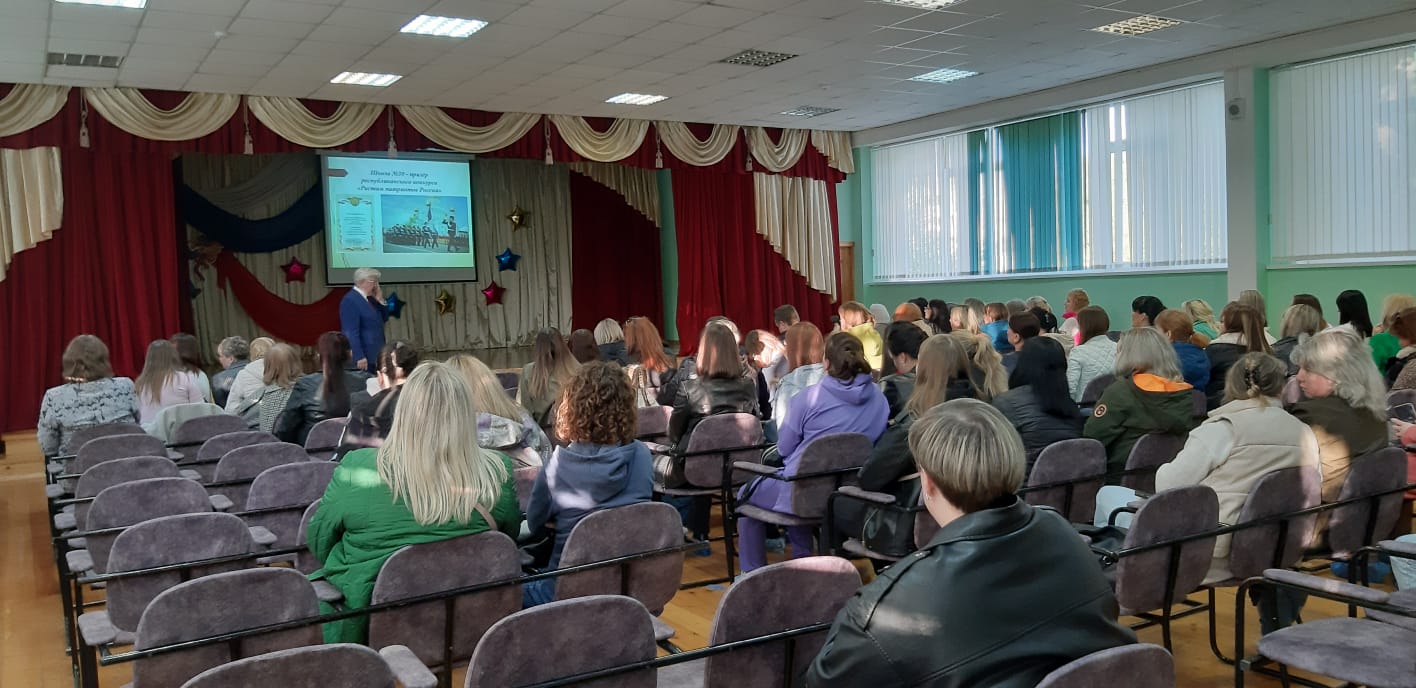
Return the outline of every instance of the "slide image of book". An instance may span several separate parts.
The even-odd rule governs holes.
[[[372,198],[355,195],[347,195],[338,197],[337,203],[336,230],[341,251],[374,251],[373,217],[374,211]]]
[[[439,253],[470,254],[469,200],[464,197],[415,195],[380,195],[384,253]]]

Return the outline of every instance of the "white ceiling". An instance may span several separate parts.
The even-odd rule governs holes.
[[[1411,8],[1411,0],[1097,0],[966,0],[934,13],[866,0],[152,0],[140,11],[57,3],[50,0],[0,0],[0,81],[126,86],[464,107],[477,109],[859,130],[1212,51]],[[466,40],[404,35],[398,29],[421,13],[482,19],[491,25]],[[1094,27],[1147,12],[1184,21],[1182,26],[1142,37],[1120,37],[1087,30]],[[124,56],[120,70],[45,66],[47,51]],[[343,71],[397,73],[405,78],[388,88],[330,85],[328,79]],[[800,54],[768,69],[716,63],[749,48]],[[943,86],[906,80],[944,66],[980,72],[978,76]],[[622,92],[661,94],[669,99],[647,107],[609,105],[602,101]],[[813,119],[783,116],[780,111],[807,105],[842,109]]]

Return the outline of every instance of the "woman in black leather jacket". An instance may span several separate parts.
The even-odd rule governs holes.
[[[696,359],[696,373],[677,387],[669,424],[669,440],[678,445],[704,417],[713,415],[742,412],[757,415],[759,410],[756,388],[753,379],[745,376],[736,341],[730,330],[719,323],[711,323],[703,330]]]
[[[1028,340],[1018,355],[1018,362],[1009,379],[1010,390],[992,400],[993,405],[1000,410],[1022,437],[1027,458],[1027,469],[1029,473],[1038,454],[1047,446],[1056,442],[1080,437],[1086,419],[1070,396],[1067,375],[1067,358],[1060,344],[1048,338],[1037,337]]]
[[[351,347],[343,332],[329,331],[320,336],[317,347],[321,370],[304,376],[297,381],[275,426],[274,434],[284,441],[303,445],[310,430],[317,423],[328,418],[346,417],[349,413],[352,393],[363,389],[369,376],[358,371],[345,369],[351,360]]]

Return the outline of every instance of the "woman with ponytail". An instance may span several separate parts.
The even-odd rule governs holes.
[[[1204,350],[1210,362],[1210,376],[1206,391],[1209,408],[1213,410],[1224,402],[1225,388],[1228,370],[1245,354],[1255,352],[1269,354],[1273,353],[1265,328],[1263,315],[1256,308],[1237,302],[1230,302],[1221,313],[1220,321],[1222,333]]]

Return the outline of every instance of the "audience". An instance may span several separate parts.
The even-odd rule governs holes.
[[[477,441],[480,446],[507,454],[518,467],[541,466],[550,456],[553,446],[546,433],[527,411],[517,404],[505,391],[495,373],[480,360],[469,354],[458,354],[446,362],[461,374],[471,390],[473,403],[478,412],[476,418]]]
[[[1059,323],[1048,302],[1043,296],[1033,296],[1026,300],[1027,312],[1032,314],[1038,318],[1043,333],[1052,333],[1058,331]]]
[[[998,411],[976,400],[956,400],[931,408],[909,430],[909,447],[919,466],[922,500],[941,530],[918,553],[887,569],[852,598],[838,616],[820,652],[803,680],[806,686],[924,685],[975,686],[1035,686],[1055,668],[1093,652],[1135,642],[1135,634],[1115,621],[1120,609],[1094,555],[1069,523],[1055,513],[1030,507],[1014,494],[1024,479],[1025,459],[1021,440]]]
[[[1191,386],[1183,381],[1177,356],[1167,340],[1155,328],[1139,326],[1123,333],[1117,346],[1114,370],[1118,380],[1104,391],[1084,427],[1083,436],[1100,441],[1107,449],[1107,473],[1114,473],[1124,469],[1131,450],[1140,437],[1147,434],[1184,435],[1194,426]]]
[[[1001,354],[1011,352],[1013,348],[1007,337],[1007,319],[1009,314],[1006,304],[999,302],[988,303],[984,308],[984,315],[981,333],[988,337],[994,349]]]
[[[871,313],[859,302],[849,301],[842,304],[838,309],[841,331],[854,335],[861,342],[866,359],[872,370],[881,370],[883,363],[883,338],[875,328],[875,321]],[[889,324],[881,320],[882,325]]]
[[[210,379],[202,367],[200,346],[195,336],[185,333],[175,333],[169,339],[176,348],[182,363],[182,369],[195,376],[202,391],[203,400],[209,403],[213,402],[213,393]]]
[[[594,329],[594,340],[599,350],[599,360],[610,361],[626,367],[629,363],[625,341],[625,334],[619,323],[612,319],[607,318],[600,321]]]
[[[745,413],[757,415],[759,410],[755,386],[750,378],[743,377],[743,363],[737,353],[737,345],[731,331],[721,323],[714,322],[706,325],[701,335],[697,352],[696,373],[678,386],[668,427],[669,441],[676,445],[686,442],[694,427],[706,417],[729,413]],[[686,484],[683,475],[683,457],[667,456],[658,468],[660,481],[667,487],[680,487]]]
[[[786,304],[775,308],[773,314],[774,324],[780,336],[785,337],[787,330],[792,326],[801,321],[799,314],[796,308],[790,304]]]
[[[1078,344],[1068,353],[1067,380],[1073,401],[1081,401],[1087,388],[1093,380],[1112,373],[1115,366],[1116,343],[1107,336],[1110,326],[1109,318],[1105,310],[1098,306],[1085,306],[1076,314]]]
[[[244,417],[251,426],[264,432],[274,433],[278,421],[286,407],[295,385],[304,373],[298,351],[291,345],[279,343],[270,347],[261,361],[262,365],[262,387],[248,397],[236,414]]]
[[[942,300],[936,299],[928,301],[928,307],[925,312],[925,319],[932,329],[932,334],[946,334],[954,330],[951,320],[951,310],[948,303]]]
[[[1132,327],[1153,327],[1155,319],[1165,308],[1164,304],[1155,296],[1144,295],[1132,300]]]
[[[1252,307],[1236,302],[1230,302],[1221,313],[1221,334],[1205,350],[1210,366],[1209,384],[1205,389],[1209,409],[1215,409],[1223,403],[1224,387],[1228,370],[1243,354],[1256,352],[1269,354],[1273,352],[1265,330],[1261,313]]]
[[[786,358],[785,346],[778,337],[764,330],[750,330],[744,340],[744,347],[749,365],[763,376],[759,388],[759,397],[776,387],[789,370],[788,362]]]
[[[1336,300],[1339,314],[1339,325],[1332,329],[1344,330],[1355,335],[1364,340],[1370,338],[1373,333],[1373,326],[1371,321],[1369,308],[1364,294],[1357,290],[1345,290],[1339,294]]]
[[[1059,332],[1073,337],[1075,343],[1081,343],[1080,330],[1080,325],[1077,318],[1079,312],[1090,305],[1089,296],[1085,290],[1079,289],[1073,289],[1067,293],[1064,302],[1063,320],[1059,327]]]
[[[218,406],[226,407],[233,386],[238,375],[250,362],[249,344],[243,337],[231,336],[223,339],[217,346],[217,359],[224,369],[211,377],[213,401]]]
[[[569,444],[557,448],[538,475],[527,510],[527,529],[534,535],[544,531],[555,540],[546,569],[557,569],[563,548],[576,524],[593,512],[653,500],[653,465],[649,450],[637,439],[634,393],[621,369],[609,362],[594,362],[581,367],[566,383],[556,433]],[[555,579],[544,579],[523,585],[523,603],[525,607],[548,603],[554,598]]]
[[[1010,373],[1015,367],[1019,353],[1027,342],[1039,336],[1042,332],[1042,327],[1037,316],[1029,312],[1023,312],[1009,316],[1007,323],[1006,337],[1012,350],[1002,356],[1001,362],[1005,370]]]
[[[572,355],[577,362],[583,364],[595,361],[603,360],[601,351],[592,332],[586,329],[577,329],[572,332],[567,343]]]
[[[887,332],[887,350],[894,364],[895,373],[881,379],[880,387],[887,401],[890,411],[890,418],[897,417],[912,394],[916,380],[916,368],[921,346],[927,338],[923,331],[911,323],[897,322],[892,324]]]
[[[1416,389],[1416,306],[1399,312],[1393,317],[1388,331],[1397,341],[1401,348],[1388,360],[1385,370],[1385,377],[1390,389],[1394,391],[1399,390]]]
[[[138,423],[139,409],[133,381],[124,377],[114,377],[107,346],[95,335],[82,334],[73,338],[66,347],[61,358],[63,384],[46,390],[41,402],[37,426],[37,437],[42,453],[47,456],[75,453],[79,448],[69,446],[74,432],[92,426],[111,423]]]
[[[1273,355],[1286,364],[1289,376],[1296,375],[1298,369],[1296,364],[1292,362],[1291,355],[1294,349],[1309,338],[1324,329],[1322,317],[1319,311],[1305,304],[1294,304],[1287,308],[1283,314],[1280,325],[1280,338],[1273,346]]]
[[[659,332],[651,320],[645,317],[635,316],[627,320],[624,327],[625,337],[626,357],[629,363],[625,371],[636,391],[636,403],[640,408],[661,404],[660,391],[677,372],[674,362],[666,352]]]
[[[1185,381],[1197,389],[1205,389],[1210,381],[1210,361],[1204,350],[1198,343],[1205,341],[1202,336],[1194,332],[1192,319],[1189,315],[1179,310],[1167,309],[1158,314],[1155,320],[1155,326],[1171,343],[1177,355]]]
[[[1368,340],[1368,344],[1372,351],[1373,359],[1380,370],[1386,370],[1389,359],[1395,356],[1401,347],[1390,331],[1393,320],[1397,313],[1410,308],[1416,308],[1416,296],[1404,294],[1391,294],[1383,299],[1381,321],[1378,325],[1377,330]]]
[[[388,438],[380,448],[361,448],[346,455],[339,464],[308,527],[308,548],[323,565],[309,577],[328,581],[343,593],[343,606],[352,610],[369,606],[378,571],[390,556],[405,546],[440,541],[496,529],[515,539],[521,529],[521,513],[516,493],[513,466],[509,457],[478,447],[471,419],[478,413],[467,385],[458,371],[443,363],[429,362],[418,367],[406,381]],[[325,642],[367,642],[368,617],[355,617],[325,625]],[[335,611],[327,604],[320,603],[323,613]]]
[[[522,367],[517,400],[543,429],[548,426],[553,405],[559,397],[560,387],[581,365],[567,347],[558,330],[550,328],[541,330],[535,337],[532,350],[532,361]]]
[[[1006,302],[1005,305],[1008,317],[1025,312],[1027,308],[1025,301],[1018,299],[1011,299]]]
[[[235,377],[225,405],[226,413],[236,413],[245,406],[251,397],[260,393],[264,386],[264,358],[268,350],[276,343],[270,337],[257,337],[249,343],[249,362]]]
[[[969,298],[964,301],[964,305],[966,309],[966,320],[962,329],[966,329],[971,333],[976,335],[982,333],[982,328],[986,319],[986,305],[982,300],[975,298]]]
[[[1265,299],[1261,293],[1255,290],[1242,290],[1236,300],[1238,304],[1252,308],[1258,315],[1261,328],[1264,332],[1265,340],[1270,347],[1277,339],[1267,331],[1268,324]],[[1221,321],[1224,319],[1221,313]]]
[[[1010,375],[1008,391],[993,399],[992,403],[1018,432],[1023,441],[1029,474],[1038,454],[1049,444],[1080,437],[1085,419],[1069,394],[1067,375],[1067,359],[1060,344],[1045,337],[1029,340],[1017,355],[1017,363]]]
[[[883,394],[872,381],[870,368],[859,339],[847,332],[837,332],[827,338],[825,344],[826,377],[818,384],[802,392],[793,402],[793,410],[779,430],[777,449],[783,464],[777,475],[788,478],[795,476],[802,449],[816,438],[838,433],[861,433],[874,443],[884,431],[889,419],[889,407]],[[792,483],[763,477],[750,482],[739,494],[740,502],[783,513],[792,513]],[[766,523],[744,516],[738,518],[740,566],[744,574],[766,565]],[[813,554],[813,526],[791,526],[786,529],[794,558]]]
[[[380,391],[371,395],[366,391],[358,391],[351,394],[350,410],[345,432],[340,444],[345,448],[381,446],[391,427],[402,387],[419,362],[419,355],[416,349],[406,341],[396,340],[385,344],[378,357],[376,379]]]
[[[1194,332],[1206,338],[1206,345],[1219,336],[1219,327],[1213,310],[1209,303],[1201,299],[1191,299],[1183,303],[1182,309],[1190,318]]]
[[[317,341],[319,371],[303,376],[295,383],[285,407],[275,425],[274,433],[284,441],[303,445],[311,428],[322,420],[348,416],[350,409],[351,394],[363,388],[368,374],[352,369],[350,342],[341,331],[330,331],[321,335]]]
[[[814,324],[802,322],[792,326],[786,334],[785,350],[788,363],[788,372],[773,391],[771,398],[773,427],[780,428],[785,421],[790,400],[805,389],[817,384],[825,374],[824,363],[824,344],[821,332]]]
[[[911,302],[905,302],[898,305],[893,314],[892,322],[899,322],[912,323],[918,321],[922,321],[924,317],[923,311],[915,304]]]
[[[877,325],[877,328],[881,328],[888,324],[892,319],[891,312],[882,304],[876,303],[871,305],[868,309],[874,321]]]
[[[168,340],[156,340],[149,345],[143,369],[134,384],[138,405],[138,419],[145,429],[149,429],[162,409],[181,404],[205,402],[200,381],[196,375],[186,370],[175,346]]]

